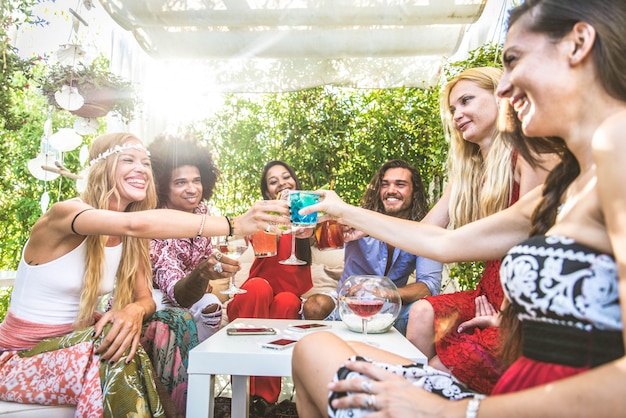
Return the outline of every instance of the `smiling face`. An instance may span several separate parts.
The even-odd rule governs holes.
[[[464,140],[477,144],[482,148],[483,146],[488,147],[490,143],[496,124],[498,112],[497,104],[495,95],[491,91],[483,89],[473,82],[468,80],[462,79],[456,83],[450,92],[449,99],[449,107],[456,129],[460,131]]]
[[[295,180],[285,166],[281,165],[274,165],[268,170],[265,178],[268,194],[270,199],[276,199],[279,192],[286,189],[295,190],[297,186]]]
[[[119,203],[115,197],[111,197],[109,204],[109,208],[115,210],[124,210],[130,203],[145,200],[148,186],[153,180],[150,159],[145,150],[137,148],[126,148],[119,152],[107,158],[117,158],[114,179],[115,177],[116,187],[119,194]],[[140,141],[129,140],[123,145],[142,145]]]
[[[568,46],[566,40],[556,41],[549,39],[545,34],[526,31],[526,21],[531,18],[527,15],[519,19],[509,30],[503,52],[504,73],[497,92],[500,97],[507,98],[521,123],[523,132],[529,137],[552,136],[562,136],[572,114],[571,104],[576,103],[571,95],[573,84],[568,77],[569,64],[566,54]]]
[[[407,218],[411,208],[413,191],[411,176],[411,172],[407,169],[403,168],[390,168],[385,172],[381,181],[380,190],[380,197],[387,215],[403,218]]]
[[[200,171],[196,166],[186,165],[174,169],[171,174],[166,203],[167,208],[189,212],[193,212],[200,202],[202,198],[203,190]]]

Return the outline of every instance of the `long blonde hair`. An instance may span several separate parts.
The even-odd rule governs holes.
[[[449,140],[449,150],[447,162],[448,172],[448,180],[451,186],[449,209],[450,227],[456,228],[504,209],[510,204],[513,180],[512,164],[513,150],[508,143],[501,135],[494,123],[492,140],[487,157],[483,160],[479,145],[464,140],[461,133],[455,126],[449,102],[450,92],[460,80],[470,81],[493,94],[496,102],[495,91],[502,75],[502,71],[494,67],[478,67],[467,69],[449,81],[444,87],[440,96],[440,110],[446,135]]]
[[[147,285],[151,287],[151,267],[149,255],[149,240],[122,236],[122,257],[116,275],[113,308],[118,309],[122,308],[133,301],[138,271],[142,268],[144,272]],[[104,249],[108,237],[100,235],[87,236],[86,269],[83,288],[81,293],[79,313],[74,325],[78,328],[88,325],[92,323],[93,313],[98,303],[98,292],[100,288],[102,279],[104,262]],[[86,188],[81,197],[85,203],[97,209],[108,209],[108,201],[114,195],[119,202],[120,195],[115,180],[115,175],[118,159],[113,155],[91,166],[89,171]],[[141,141],[134,135],[127,133],[113,133],[100,136],[93,141],[90,150],[90,161],[102,153],[118,145],[120,146],[131,140]],[[146,196],[144,200],[130,203],[125,209],[126,213],[156,208],[157,201],[155,187],[150,170],[150,180],[147,185]]]

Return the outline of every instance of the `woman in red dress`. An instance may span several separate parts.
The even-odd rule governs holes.
[[[425,222],[455,228],[502,210],[514,203],[518,198],[544,181],[549,163],[539,168],[532,167],[510,147],[497,131],[498,107],[495,92],[503,71],[492,66],[467,69],[447,83],[440,97],[441,109],[450,139],[450,147],[448,160],[449,182],[442,198],[425,218]],[[502,370],[497,355],[499,329],[482,322],[479,327],[464,323],[476,317],[481,307],[494,314],[503,302],[503,292],[499,280],[500,260],[486,261],[485,270],[475,290],[465,291],[428,297],[414,304],[410,312],[407,336],[429,359],[429,364],[437,369],[448,371],[471,388],[482,393],[490,393]]]
[[[311,250],[309,240],[306,234],[311,235],[313,229],[300,231],[304,236],[296,238],[296,254],[299,259],[306,261],[306,265],[286,265],[278,263],[291,255],[291,234],[283,234],[279,239],[276,256],[259,258],[255,258],[247,280],[240,287],[246,290],[246,293],[236,295],[227,305],[227,313],[229,321],[239,318],[301,319],[302,301],[299,297],[313,287],[311,272]],[[284,190],[301,190],[300,183],[292,167],[281,161],[271,161],[265,165],[261,178],[261,189],[264,200],[274,200]],[[280,393],[281,377],[250,377],[250,390],[254,402],[259,403],[261,398],[269,404],[277,402]]]

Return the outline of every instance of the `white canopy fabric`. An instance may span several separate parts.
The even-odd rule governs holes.
[[[79,44],[87,51],[86,62],[101,53],[109,57],[113,72],[132,81],[141,100],[136,119],[127,125],[116,117],[108,117],[107,126],[110,131],[129,130],[148,140],[163,131],[207,116],[220,106],[223,92],[257,93],[291,91],[322,85],[332,85],[361,88],[425,87],[434,85],[440,80],[442,67],[447,60],[455,61],[466,58],[467,52],[489,41],[502,42],[503,21],[514,0],[98,0],[44,0],[35,9],[52,23],[44,27],[24,27],[13,34],[14,42],[24,56],[51,54],[69,44]],[[79,24],[74,14],[82,16]]]
[[[421,87],[434,85],[439,79],[441,68],[447,58],[479,46],[488,41],[499,41],[507,0],[185,0],[100,0],[101,5],[117,24],[131,32],[142,49],[162,66],[176,72],[180,65],[200,69],[206,84],[221,92],[268,92],[289,91],[329,84],[361,88]]]

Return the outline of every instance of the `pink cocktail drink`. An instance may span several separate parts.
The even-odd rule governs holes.
[[[350,298],[347,303],[348,307],[357,315],[362,318],[369,319],[380,311],[384,305],[384,301],[381,299],[372,299]]]
[[[347,306],[353,313],[362,318],[362,328],[366,343],[376,346],[376,344],[367,340],[367,328],[368,320],[382,310],[385,300],[384,298],[376,297],[348,297],[346,301]]]

